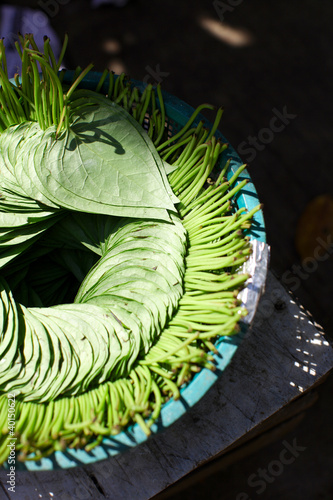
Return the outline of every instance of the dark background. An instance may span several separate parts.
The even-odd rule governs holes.
[[[308,204],[319,195],[333,195],[332,141],[333,133],[333,104],[331,86],[333,74],[332,51],[332,34],[333,4],[328,0],[278,0],[272,3],[265,0],[228,0],[224,2],[172,0],[168,1],[131,0],[123,7],[106,6],[94,9],[88,0],[41,0],[36,2],[6,2],[12,5],[36,6],[48,16],[53,29],[61,40],[67,31],[70,39],[66,60],[67,67],[85,66],[94,61],[96,70],[112,69],[117,73],[124,71],[132,78],[153,83],[161,82],[163,88],[195,107],[205,101],[225,108],[221,130],[246,162],[264,208],[268,242],[271,247],[271,268],[294,293],[322,326],[329,337],[333,337],[333,286],[333,257],[316,263],[311,253],[305,272],[295,241],[298,222]],[[182,498],[235,499],[239,492],[246,491],[254,498],[269,499],[333,499],[333,485],[332,376],[320,389],[320,399],[289,437],[308,447],[306,452],[260,495],[248,489],[247,476],[279,455],[281,440],[228,468],[181,494]],[[46,34],[44,21],[33,11],[29,31]],[[322,234],[326,239],[332,236],[332,223]],[[284,121],[272,119],[283,114]],[[315,219],[315,225],[323,222]]]

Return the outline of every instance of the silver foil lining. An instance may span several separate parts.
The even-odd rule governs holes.
[[[246,286],[238,295],[242,302],[242,306],[246,308],[249,314],[243,318],[242,322],[249,325],[252,321],[256,312],[260,298],[264,291],[268,267],[270,251],[270,247],[266,243],[256,240],[252,240],[252,246],[253,252],[248,260],[244,264],[240,272],[249,273],[251,278],[246,282]]]

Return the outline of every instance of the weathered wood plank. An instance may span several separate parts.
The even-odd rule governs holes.
[[[321,380],[333,366],[333,349],[321,332],[312,324],[304,310],[297,305],[273,275],[269,273],[266,291],[262,298],[252,331],[246,336],[229,366],[222,374],[213,387],[198,404],[166,431],[153,437],[146,442],[122,454],[94,465],[63,471],[33,473],[29,472],[16,472],[16,493],[9,493],[5,484],[7,474],[1,470],[0,477],[4,489],[0,491],[0,498],[6,500],[11,499],[34,500],[40,498],[55,498],[60,500],[117,499],[148,499],[221,452]]]

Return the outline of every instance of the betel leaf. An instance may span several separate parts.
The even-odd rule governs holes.
[[[137,217],[170,220],[168,211],[175,212],[174,204],[177,200],[171,190],[165,172],[165,168],[147,134],[134,120],[130,115],[119,106],[105,98],[94,98],[89,95],[85,100],[85,106],[78,109],[72,125],[57,138],[53,126],[39,134],[39,139],[31,151],[31,144],[27,144],[27,154],[30,160],[26,172],[39,192],[52,203],[72,210],[126,217]],[[32,195],[29,183],[23,186],[28,196]],[[24,158],[24,145],[21,150],[21,158]]]
[[[116,220],[112,217],[101,217],[105,225],[104,231],[98,230],[105,240],[101,246],[102,256],[87,252],[83,244],[81,253],[92,259],[89,272],[77,265],[71,249],[61,248],[56,249],[56,258],[52,257],[52,245],[45,265],[40,259],[31,265],[22,284],[16,282],[15,293],[26,306],[19,306],[18,320],[10,320],[9,295],[4,288],[3,317],[7,319],[9,337],[4,338],[5,350],[10,352],[10,363],[0,376],[0,390],[15,390],[27,401],[49,401],[57,397],[80,394],[94,384],[127,375],[141,354],[147,353],[173,314],[183,293],[183,279],[185,271],[186,232],[178,217],[172,215],[172,222],[129,219]],[[30,297],[34,292],[46,302],[53,293],[55,284],[60,283],[62,289],[66,289],[65,279],[69,269],[81,283],[73,303],[45,306],[41,305],[30,305]],[[12,332],[18,328],[17,338],[18,346],[17,355],[10,349]],[[74,239],[81,240],[82,234],[70,225],[68,229]],[[54,363],[50,371],[50,363],[55,356],[55,350],[60,350],[58,368]],[[91,227],[96,219],[95,214],[85,214],[84,220],[92,219]],[[48,237],[46,233],[39,242],[47,245]],[[96,235],[93,230],[91,236],[93,246]],[[85,243],[89,243],[89,230],[85,237]],[[57,267],[50,266],[52,260]],[[62,232],[67,228],[64,223]],[[48,383],[51,376],[52,384]],[[108,219],[112,219],[111,226]],[[21,299],[26,294],[27,298]]]

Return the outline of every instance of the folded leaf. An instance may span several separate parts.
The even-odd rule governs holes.
[[[168,211],[176,212],[173,202],[177,201],[172,192],[167,179],[163,163],[159,158],[157,151],[145,132],[126,111],[119,106],[105,98],[94,98],[89,96],[83,109],[79,109],[72,125],[57,138],[54,126],[33,135],[33,129],[26,144],[23,143],[17,156],[18,161],[15,170],[21,186],[25,191],[26,195],[45,203],[45,199],[50,200],[50,206],[59,206],[76,211],[128,217],[138,217],[154,219],[170,220]]]

